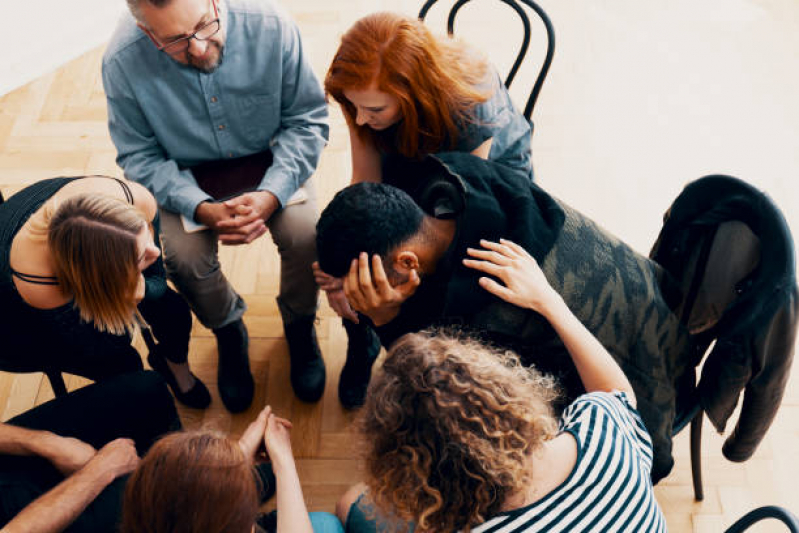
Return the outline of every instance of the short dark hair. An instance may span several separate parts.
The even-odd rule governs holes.
[[[338,277],[344,276],[349,269],[352,260],[362,252],[380,255],[385,261],[389,252],[418,233],[421,227],[425,214],[409,195],[400,189],[380,183],[358,183],[340,191],[323,211],[317,225],[317,250],[320,267],[328,274]]]

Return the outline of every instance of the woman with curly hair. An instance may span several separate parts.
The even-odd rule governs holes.
[[[365,447],[366,485],[352,488],[339,503],[337,510],[348,532],[411,530],[430,532],[488,532],[588,531],[665,532],[665,520],[655,500],[650,479],[652,444],[635,406],[635,395],[624,373],[605,349],[576,318],[546,280],[535,260],[522,248],[510,242],[483,242],[484,249],[471,251],[464,263],[493,277],[480,278],[481,287],[515,305],[531,308],[545,316],[566,346],[587,392],[569,405],[557,422],[551,405],[556,396],[551,380],[520,364],[517,356],[488,348],[476,342],[428,332],[403,336],[391,349],[379,375],[373,381],[357,426]]]

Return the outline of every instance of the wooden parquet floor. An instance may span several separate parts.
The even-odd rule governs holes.
[[[656,2],[563,0],[543,2],[557,29],[558,51],[535,114],[534,158],[538,182],[646,254],[660,227],[662,214],[687,181],[714,171],[739,175],[769,192],[783,208],[795,233],[799,233],[799,98],[799,5],[790,0],[730,0]],[[180,410],[186,427],[209,426],[238,435],[265,402],[294,422],[293,444],[307,501],[311,510],[330,510],[347,486],[359,480],[359,465],[348,428],[352,416],[341,409],[335,393],[346,346],[343,328],[323,301],[318,331],[329,374],[324,399],[314,406],[295,401],[288,382],[288,356],[275,301],[279,264],[272,240],[264,238],[249,246],[222,249],[223,268],[250,305],[246,319],[251,337],[251,359],[257,386],[255,402],[249,412],[232,417],[222,406],[215,391],[216,359],[214,340],[209,331],[195,325],[189,362],[216,396],[208,411]],[[101,174],[121,176],[106,126],[105,102],[100,77],[101,49],[96,49],[0,99],[0,189],[7,196],[39,179],[62,175]],[[718,532],[755,505],[780,504],[799,512],[799,454],[799,379],[793,377],[774,426],[753,458],[744,464],[729,463],[720,453],[723,438],[705,426],[703,452],[706,500],[698,504],[692,499],[687,431],[675,439],[675,471],[655,488],[672,532]],[[300,24],[307,53],[320,80],[336,48],[339,35],[360,16],[376,9],[393,9],[412,14],[419,8],[417,2],[374,0],[299,0],[284,3]],[[485,0],[457,26],[503,70],[510,64],[508,35],[518,30],[512,17]],[[350,171],[347,131],[339,111],[331,108],[331,140],[315,177],[322,206],[348,182]],[[5,420],[53,397],[49,386],[41,374],[18,375],[0,372],[0,419]],[[519,106],[523,103],[536,67],[525,66],[511,93]],[[68,375],[69,389],[81,387],[88,381]],[[440,14],[433,12],[436,28],[443,29]],[[755,531],[782,531],[766,524]],[[535,36],[532,49],[541,47],[541,37]]]

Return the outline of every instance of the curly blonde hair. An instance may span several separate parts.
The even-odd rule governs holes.
[[[529,469],[529,456],[557,432],[557,423],[551,405],[558,394],[553,380],[523,366],[515,354],[490,348],[474,340],[439,331],[427,331],[401,337],[390,350],[382,369],[371,383],[367,399],[356,426],[361,438],[366,465],[366,484],[377,507],[387,515],[415,522],[419,531],[466,531],[500,511],[506,499],[529,484],[532,473]]]

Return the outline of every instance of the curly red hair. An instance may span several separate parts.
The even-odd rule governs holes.
[[[470,112],[474,106],[487,100],[490,95],[476,88],[486,80],[488,64],[451,39],[440,39],[434,36],[421,21],[391,12],[382,12],[367,16],[357,21],[344,35],[326,76],[325,83],[326,93],[339,103],[348,122],[362,139],[388,152],[395,152],[412,159],[455,146],[461,128],[470,121]],[[360,90],[373,87],[398,99],[402,117],[396,136],[389,139],[365,125],[359,126],[355,123],[356,110],[343,93],[348,89]]]
[[[474,340],[460,339],[435,331],[405,335],[391,348],[382,368],[370,386],[366,402],[357,422],[366,464],[366,481],[370,496],[384,515],[415,522],[419,531],[466,531],[502,510],[505,501],[530,483],[529,456],[546,441],[556,436],[557,424],[551,405],[558,395],[553,380],[521,365],[516,354],[491,349]]]

